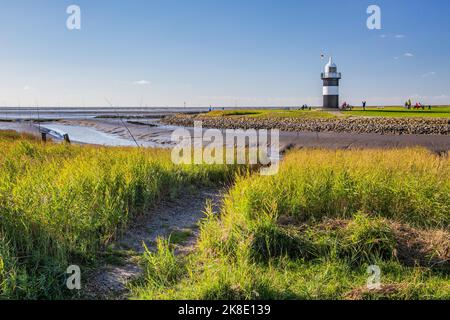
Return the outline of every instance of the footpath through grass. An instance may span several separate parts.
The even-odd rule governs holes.
[[[213,215],[211,209],[200,227],[200,235],[195,252],[186,256],[175,256],[170,241],[161,239],[156,253],[147,251],[142,258],[144,276],[134,284],[133,296],[138,299],[367,299],[374,298],[403,299],[450,299],[450,160],[448,156],[438,156],[422,149],[350,151],[305,150],[290,152],[283,160],[279,174],[272,176],[240,175],[227,195],[220,217]],[[230,181],[241,170],[235,166],[174,166],[170,159],[170,150],[76,146],[49,143],[43,144],[32,137],[0,132],[0,299],[15,298],[63,298],[71,296],[65,286],[66,268],[73,264],[86,266],[96,262],[99,252],[123,230],[134,217],[149,213],[157,200],[204,186]],[[381,283],[379,289],[367,290],[367,267],[374,264],[381,269]]]
[[[203,222],[196,252],[186,257],[175,256],[170,242],[161,239],[157,253],[148,252],[143,256],[145,275],[134,287],[134,297],[138,299],[450,299],[450,158],[438,156],[422,149],[400,150],[340,151],[303,150],[289,153],[284,160],[279,174],[269,177],[255,176],[239,178],[227,196],[220,217],[210,214]],[[366,269],[375,264],[381,271],[380,287],[369,290],[367,284],[369,276]]]
[[[197,187],[223,183],[232,180],[239,167],[223,165],[193,166],[176,166],[171,163],[170,150],[127,148],[111,148],[47,143],[43,144],[32,137],[8,132],[0,132],[0,299],[18,298],[23,299],[49,298],[53,299],[66,297],[70,294],[65,285],[66,270],[69,265],[88,265],[96,261],[99,251],[112,241],[119,232],[125,228],[133,217],[148,214],[159,199],[176,197],[180,192],[195,192]]]

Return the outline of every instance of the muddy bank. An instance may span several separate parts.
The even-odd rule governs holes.
[[[320,148],[336,150],[343,149],[349,150],[372,149],[392,149],[414,147],[424,147],[439,154],[445,153],[450,150],[450,137],[447,135],[389,135],[371,134],[339,133],[321,132],[317,133],[309,132],[280,132],[280,146],[281,150],[296,148]]]
[[[158,119],[150,119],[138,121],[129,121],[117,119],[88,119],[82,120],[64,119],[37,123],[34,121],[0,121],[0,130],[12,130],[21,133],[29,133],[40,137],[40,129],[47,129],[52,140],[57,141],[62,141],[63,134],[68,133],[71,142],[78,144],[86,144],[112,146],[136,146],[137,144],[141,147],[153,147],[166,148],[172,146],[171,135],[173,128],[166,126],[161,126],[157,123]]]
[[[20,133],[24,133],[31,134],[36,136],[40,136],[40,134],[38,126],[36,126],[31,122],[25,122],[5,121],[0,121],[0,130],[10,130],[15,131]]]
[[[171,136],[173,130],[164,126],[159,125],[158,119],[150,119],[137,121],[131,120],[132,121],[116,119],[97,119],[93,120],[62,120],[57,123],[68,126],[78,126],[92,128],[100,132],[123,139],[130,141],[133,141],[133,136],[140,146],[151,147],[169,147],[172,145]]]
[[[399,148],[421,146],[438,153],[447,152],[450,148],[450,138],[448,134],[390,134],[368,133],[336,132],[329,131],[317,132],[305,130],[307,131],[280,131],[280,146],[281,150],[293,148],[315,148],[338,149]],[[171,147],[176,144],[171,138],[171,133],[178,127],[163,124],[157,119],[136,122],[132,121],[126,121],[127,129],[119,119],[91,119],[89,120],[64,120],[42,123],[41,126],[58,128],[65,132],[74,133],[70,137],[73,143],[92,143],[102,145],[122,145],[135,146],[131,133],[139,145],[145,147]],[[0,122],[0,129],[11,130],[39,135],[38,125],[31,122]],[[193,137],[192,128],[188,128],[194,123],[191,116],[181,116],[176,118],[184,120],[180,123],[185,124]],[[214,125],[208,122],[210,128]],[[106,140],[102,135],[107,135]],[[189,122],[184,118],[190,118]],[[94,129],[98,132],[90,132]],[[100,141],[95,140],[96,136]]]
[[[161,121],[166,124],[190,127],[193,126],[194,121],[202,121],[203,128],[236,129],[278,129],[289,132],[324,132],[370,134],[395,135],[442,135],[446,136],[450,135],[450,119],[440,118],[383,118],[379,117],[367,118],[360,117],[319,119],[291,118],[254,118],[242,116],[224,117],[207,117],[200,115],[194,115],[176,114],[178,115],[168,116]]]

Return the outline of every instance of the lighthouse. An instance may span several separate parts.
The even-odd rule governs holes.
[[[324,73],[322,73],[321,77],[323,81],[323,108],[339,108],[339,81],[341,78],[341,73],[337,73],[337,66],[333,63],[333,59],[330,57],[329,61],[325,67]]]

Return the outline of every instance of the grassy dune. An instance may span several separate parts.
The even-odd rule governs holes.
[[[149,213],[159,199],[174,197],[181,192],[194,192],[197,187],[221,183],[232,178],[237,168],[233,166],[176,166],[172,164],[169,150],[126,148],[107,148],[58,144],[43,144],[30,137],[7,132],[0,132],[0,298],[59,298],[67,295],[64,279],[66,268],[72,264],[86,265],[95,262],[99,251],[124,229],[133,217]]]
[[[268,177],[254,176],[239,179],[228,194],[220,217],[209,215],[203,222],[196,252],[186,257],[175,257],[169,241],[161,239],[157,253],[147,252],[144,256],[145,277],[133,288],[136,299],[421,299],[450,299],[450,161],[448,157],[439,157],[421,149],[385,151],[332,151],[310,150],[296,151],[287,155],[278,175]],[[367,290],[368,265],[377,265],[381,271],[381,286],[374,290]]]

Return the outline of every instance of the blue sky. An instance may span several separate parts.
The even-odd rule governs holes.
[[[333,57],[343,75],[341,86],[341,99],[357,105],[363,98],[371,104],[400,104],[407,98],[434,104],[450,103],[450,88],[448,75],[450,71],[450,0],[339,0],[304,1],[298,0],[140,0],[116,1],[96,0],[0,0],[0,105],[81,106],[105,106],[105,96],[117,106],[182,106],[185,101],[188,106],[283,106],[321,103],[322,92],[320,74],[325,63],[319,58],[322,52]],[[370,30],[366,27],[367,7],[372,4],[380,5],[382,15],[382,30]],[[66,28],[67,8],[71,3],[81,7],[81,30],[70,31]]]

